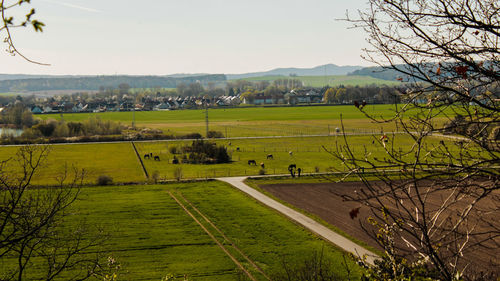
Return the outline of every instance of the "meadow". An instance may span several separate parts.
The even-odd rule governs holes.
[[[328,152],[336,151],[336,144],[343,145],[344,139],[340,136],[330,136],[328,137],[299,137],[281,138],[247,139],[215,140],[216,144],[226,146],[232,158],[232,163],[207,165],[197,164],[171,164],[174,156],[180,160],[182,159],[182,154],[173,154],[169,151],[171,147],[176,147],[177,151],[181,150],[183,146],[189,145],[191,141],[157,142],[136,142],[135,144],[141,156],[151,153],[160,157],[161,161],[155,161],[151,159],[142,159],[145,166],[150,176],[155,173],[163,180],[176,180],[176,171],[181,171],[183,178],[208,178],[268,174],[288,174],[288,165],[295,164],[302,169],[303,174],[320,172],[343,171],[344,168],[340,160],[336,159]],[[371,143],[375,140],[373,136],[350,136],[346,139],[350,145],[354,147],[354,153],[363,154],[365,149],[374,157],[384,158],[385,152],[381,145]],[[408,136],[396,136],[396,147],[408,147],[412,141]],[[257,165],[249,165],[247,160],[255,160]],[[273,159],[266,159],[269,154],[273,154]],[[263,163],[265,168],[261,170],[260,163]]]
[[[73,169],[85,169],[85,183],[95,184],[97,179],[101,175],[108,175],[112,177],[114,181],[119,183],[145,181],[145,176],[135,153],[130,143],[119,143],[97,144],[87,143],[89,144],[51,145],[49,153],[43,164],[34,177],[32,183],[35,185],[56,185],[60,176],[67,170],[70,176],[74,174]],[[19,146],[4,146],[0,148],[0,161],[11,159],[8,166],[3,168],[9,173],[16,174],[21,170],[20,163],[14,160],[19,149]]]
[[[303,174],[338,171],[344,171],[343,163],[330,154],[336,150],[336,145],[343,145],[346,141],[359,156],[366,152],[382,160],[386,155],[382,145],[378,143],[379,134],[374,135],[358,135],[346,136],[346,140],[340,135],[309,137],[244,138],[228,139],[216,139],[210,140],[219,145],[226,147],[232,160],[230,163],[218,164],[188,164],[182,163],[182,158],[189,155],[181,153],[183,147],[191,144],[191,140],[165,141],[136,141],[134,144],[141,159],[139,159],[130,142],[51,145],[49,155],[33,180],[34,185],[56,185],[58,176],[67,168],[71,174],[73,168],[84,169],[86,174],[84,184],[95,184],[99,176],[103,175],[110,176],[115,183],[148,182],[144,169],[146,170],[150,180],[171,180],[236,176],[247,176],[263,174],[288,174],[288,165],[295,164],[301,169]],[[407,136],[396,134],[390,144],[394,141],[395,148],[402,148],[409,147],[413,141]],[[0,160],[5,160],[15,156],[19,147],[11,146],[0,147]],[[21,167],[13,159],[7,169],[13,173],[20,171]],[[159,157],[161,161],[156,161],[151,158],[147,159],[143,156],[150,153]],[[434,138],[428,141],[430,145],[437,144],[440,138]],[[181,164],[173,164],[174,156],[179,160]],[[256,165],[249,165],[248,160],[255,160]],[[272,154],[272,159],[268,159],[268,154]],[[264,163],[264,169],[259,165]],[[173,148],[177,151],[174,155]]]
[[[274,276],[281,271],[283,262],[298,266],[305,259],[316,252],[322,252],[326,262],[330,263],[342,279],[346,279],[343,254],[334,247],[270,209],[265,207],[224,183],[215,181],[205,182],[149,186],[91,187],[83,188],[78,200],[73,206],[72,217],[66,220],[66,227],[71,228],[83,218],[88,226],[98,226],[105,230],[107,237],[99,248],[89,249],[89,255],[99,249],[106,256],[113,256],[123,267],[118,272],[118,280],[159,280],[168,274],[172,274],[177,277],[189,276],[190,280],[248,280],[238,267],[218,245],[219,242],[256,280],[266,280],[266,276]],[[182,203],[191,214],[214,236],[213,240],[175,200]],[[353,263],[348,261],[348,266],[354,271],[350,278],[358,279],[359,269]],[[27,274],[30,280],[38,279],[37,271],[32,271]],[[1,263],[8,268],[9,260]],[[204,220],[204,215],[213,225]]]
[[[286,107],[265,107],[219,108],[208,110],[209,122],[209,130],[219,131],[227,137],[278,136],[325,135],[335,132],[335,128],[341,128],[342,122],[347,133],[376,133],[382,131],[393,131],[398,130],[393,123],[376,123],[370,120],[353,105],[339,105],[337,106],[308,106]],[[171,111],[149,111],[127,112],[79,113],[63,114],[64,121],[82,121],[87,119],[91,116],[95,116],[105,120],[110,120],[130,126],[135,116],[135,124],[139,127],[145,127],[161,129],[164,134],[175,135],[181,135],[195,132],[205,135],[206,130],[205,119],[205,110],[175,110]],[[394,115],[395,105],[368,105],[363,111],[378,118],[389,118]],[[61,119],[61,114],[42,114],[35,117],[43,119]],[[444,122],[445,118],[437,118],[437,122]]]
[[[271,82],[275,80],[284,79],[297,79],[303,82],[304,86],[311,87],[320,87],[329,86],[334,87],[342,85],[347,86],[356,86],[379,85],[377,86],[386,85],[390,86],[402,84],[398,81],[391,81],[375,78],[368,76],[346,75],[328,75],[326,76],[296,76],[292,77],[284,76],[267,76],[247,78],[240,80],[253,81],[267,81]]]
[[[73,218],[66,221],[66,227],[73,228],[78,221],[84,220],[87,225],[105,229],[107,237],[100,251],[117,259],[122,265],[118,280],[158,280],[170,273],[180,278],[186,273],[193,280],[247,280],[243,268],[257,280],[266,280],[266,276],[273,276],[281,270],[284,262],[297,266],[307,257],[321,251],[332,268],[345,280],[344,261],[341,251],[226,184],[215,181],[175,183],[177,179],[207,178],[264,174],[288,174],[288,164],[296,164],[304,174],[343,170],[342,163],[328,152],[335,151],[337,144],[346,141],[360,154],[366,151],[373,157],[384,158],[384,151],[377,141],[385,128],[370,122],[353,106],[305,106],[298,107],[209,109],[210,129],[217,128],[231,139],[212,139],[219,145],[225,146],[232,158],[232,163],[207,165],[197,164],[171,164],[174,156],[182,160],[182,154],[171,154],[174,146],[178,152],[192,141],[186,140],[75,144],[52,145],[46,162],[33,180],[34,185],[54,185],[66,166],[86,169],[85,183],[94,185],[100,175],[112,176],[114,183],[141,183],[137,185],[107,186],[87,186],[82,188],[80,198],[73,206]],[[135,112],[138,126],[162,128],[164,132],[174,134],[204,132],[204,110],[184,110],[161,112]],[[133,112],[97,113],[102,119],[119,121],[125,123],[131,122]],[[385,117],[392,116],[392,105],[374,105],[364,109]],[[0,161],[15,157],[18,146],[2,146],[0,150]],[[413,141],[407,136],[395,134],[394,147],[408,147]],[[95,114],[63,114],[66,121],[80,121]],[[340,127],[341,113],[347,133],[354,133],[343,138],[334,128]],[[153,174],[158,179],[172,182],[165,185],[140,185],[145,182],[152,183]],[[13,161],[6,172],[18,173],[20,167]],[[160,161],[142,158],[149,153],[160,157]],[[349,263],[354,272],[353,279],[359,278],[359,269]],[[60,115],[38,115],[44,118],[60,118]],[[30,279],[36,279],[38,272],[29,272]],[[438,143],[440,139],[434,138],[428,144]],[[255,160],[257,165],[248,165],[248,160]],[[259,136],[283,136],[277,137],[255,138]],[[150,176],[149,180],[145,175],[143,168]],[[140,159],[132,146],[137,148]],[[2,261],[2,267],[10,262]],[[314,134],[322,136],[304,136]],[[262,161],[264,169],[259,166]]]

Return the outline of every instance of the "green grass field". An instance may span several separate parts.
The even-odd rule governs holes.
[[[368,76],[346,75],[328,75],[326,76],[298,76],[294,77],[284,76],[267,76],[247,78],[240,80],[253,81],[267,81],[271,82],[275,80],[282,79],[297,79],[303,82],[304,86],[313,87],[333,86],[332,87],[343,85],[346,86],[363,86],[375,84],[376,85],[397,85],[402,83],[398,81],[391,81],[379,79]]]
[[[35,176],[33,180],[33,184],[38,185],[53,185],[57,183],[57,179],[67,167],[71,176],[73,168],[84,169],[86,174],[85,183],[96,183],[96,179],[101,175],[110,175],[116,183],[144,181],[145,177],[139,162],[130,143],[90,144],[55,145],[51,145],[49,155],[39,171]],[[0,160],[6,160],[15,156],[19,148],[15,146],[4,146],[0,148]],[[9,171],[13,173],[20,170],[18,163],[12,160],[8,167]]]
[[[334,158],[328,151],[335,151],[336,141],[340,144],[345,143],[342,137],[331,136],[327,137],[280,138],[258,139],[216,140],[217,144],[226,146],[232,157],[233,163],[208,165],[196,164],[171,164],[174,156],[181,160],[182,154],[175,155],[170,153],[168,148],[174,146],[179,150],[184,146],[190,143],[189,141],[165,142],[137,142],[136,146],[141,156],[150,153],[160,156],[161,161],[155,161],[151,159],[144,159],[143,162],[150,175],[156,171],[162,179],[170,180],[175,179],[174,171],[180,168],[184,178],[207,178],[252,175],[258,175],[261,168],[259,164],[264,162],[266,174],[288,174],[288,164],[295,164],[302,169],[303,173],[343,171],[343,166],[340,160]],[[349,136],[347,141],[353,148],[353,152],[362,155],[365,148],[373,157],[384,158],[385,152],[382,146],[371,142],[375,139],[371,136]],[[396,137],[396,147],[408,147],[411,143],[411,138],[401,135]],[[257,166],[248,165],[248,160],[256,160]],[[272,154],[274,159],[267,159],[267,154]],[[240,151],[236,151],[239,146]],[[292,155],[288,154],[292,150]]]
[[[177,179],[176,171],[180,170],[182,174],[181,179],[225,177],[230,176],[258,175],[262,172],[259,164],[264,163],[266,174],[288,174],[287,168],[289,164],[296,164],[305,173],[343,171],[344,168],[340,160],[334,158],[328,151],[335,151],[336,142],[341,145],[345,142],[342,136],[324,137],[303,137],[230,139],[232,140],[219,139],[211,140],[226,147],[232,159],[232,163],[207,165],[199,164],[171,164],[174,156],[181,160],[184,154],[172,154],[169,149],[175,146],[179,152],[183,146],[189,145],[192,141],[168,141],[134,142],[139,154],[150,177],[155,173],[160,180],[172,180]],[[106,143],[104,144],[84,144],[52,145],[50,153],[43,167],[32,181],[37,185],[51,185],[57,183],[56,179],[62,172],[65,166],[85,169],[86,173],[85,183],[94,184],[100,175],[112,176],[114,183],[145,182],[147,179],[131,143]],[[348,136],[347,141],[355,153],[360,155],[364,153],[364,149],[374,157],[382,159],[386,156],[382,146],[376,142],[372,143],[379,134],[374,136],[369,135],[359,136]],[[14,156],[19,147],[5,146],[0,148],[0,160],[4,160]],[[411,139],[403,135],[396,135],[395,147],[405,148],[411,145]],[[161,161],[142,158],[149,153],[159,156]],[[13,172],[21,168],[11,164],[9,168]],[[248,165],[248,160],[255,160],[257,165]],[[429,140],[429,144],[436,144],[440,139]],[[272,154],[274,159],[267,159],[267,154]]]
[[[223,234],[268,275],[272,276],[281,270],[281,265],[284,260],[293,264],[318,251],[323,251],[325,258],[342,278],[346,278],[343,264],[342,252],[272,210],[265,207],[224,183],[214,181],[210,182],[154,186],[131,186],[83,188],[79,199],[73,206],[73,214],[65,227],[74,227],[74,223],[82,219],[89,225],[103,227],[108,236],[101,248],[103,252],[117,259],[123,267],[118,273],[119,280],[159,280],[169,273],[179,277],[187,274],[191,280],[242,280],[236,265],[180,206],[167,192],[172,191],[183,204],[188,205],[186,199],[216,226]],[[266,280],[263,276],[219,234],[204,220],[203,224],[226,249],[258,280]],[[38,279],[35,271],[27,274],[29,280]],[[360,272],[353,264],[349,263],[356,275]],[[2,264],[7,270],[9,262],[4,260]],[[189,206],[188,211],[195,213],[194,208]],[[203,220],[199,214],[195,214],[196,219]]]
[[[330,132],[334,132],[337,127],[341,128],[341,116],[347,133],[361,133],[366,132],[371,133],[378,132],[382,129],[386,131],[396,130],[394,123],[375,123],[367,118],[364,114],[352,105],[344,105],[342,106],[317,106],[228,108],[208,109],[209,129],[222,132],[227,137],[312,135],[326,135]],[[205,135],[205,110],[177,110],[175,111],[151,111],[135,112],[136,125],[140,127],[161,128],[165,134],[181,135],[196,132]],[[91,116],[97,116],[102,119],[120,122],[125,125],[132,125],[134,112],[105,112],[103,113],[93,113],[63,114],[64,121],[80,121],[85,120]],[[394,105],[368,105],[364,111],[377,117],[388,118],[394,115]],[[55,114],[37,115],[38,118],[47,119],[51,118],[60,119],[61,115]],[[444,122],[443,119],[436,122]]]

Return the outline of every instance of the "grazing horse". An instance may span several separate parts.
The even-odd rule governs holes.
[[[273,159],[273,155],[272,154],[268,154],[267,157],[268,161],[270,158],[272,160]]]
[[[160,157],[158,156],[154,156],[154,160],[156,161],[160,161]]]
[[[293,152],[291,151],[289,151],[289,155],[292,156],[293,156]]]
[[[237,146],[236,151],[240,151],[240,147],[238,147]]]
[[[256,167],[256,161],[254,160],[248,160],[248,165],[255,165]]]
[[[150,155],[149,154],[145,154],[144,157],[144,159],[150,159]]]
[[[290,164],[288,167],[288,170],[293,178],[294,176],[295,178],[295,174],[296,164]]]
[[[260,166],[263,170],[265,168],[265,164],[262,162],[261,161]]]

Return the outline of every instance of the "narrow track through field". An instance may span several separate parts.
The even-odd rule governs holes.
[[[257,281],[257,280],[234,256],[226,249],[222,243],[218,241],[212,233],[193,215],[179,200],[175,197],[171,191],[168,191],[169,195],[173,198],[186,213],[193,218],[193,219],[211,238],[222,250],[247,276],[253,281]]]
[[[228,243],[230,243],[233,248],[243,257],[259,272],[268,280],[271,280],[269,276],[252,260],[237,247],[235,243],[230,240],[217,226],[202,213],[188,200],[181,194],[183,193],[178,192],[179,196],[191,206],[199,215],[217,231]]]

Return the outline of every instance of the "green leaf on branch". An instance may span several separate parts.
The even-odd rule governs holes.
[[[45,24],[36,20],[34,20],[31,22],[36,32],[43,32],[43,28],[45,25]]]

